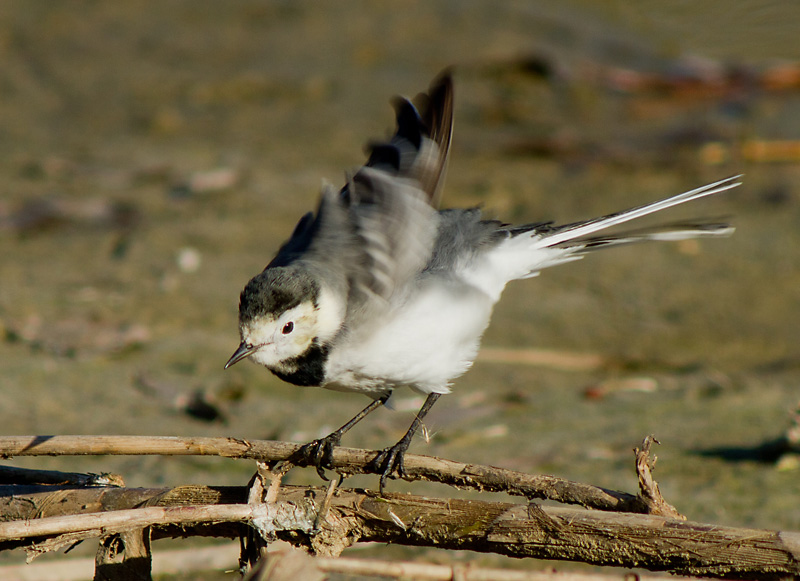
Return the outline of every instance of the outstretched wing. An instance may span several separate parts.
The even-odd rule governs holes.
[[[411,101],[403,97],[395,97],[392,102],[396,112],[397,130],[388,142],[374,142],[369,145],[370,153],[366,166],[379,169],[393,176],[412,179],[418,182],[420,188],[427,196],[431,206],[438,207],[445,176],[453,128],[453,83],[449,72],[444,72],[434,80],[427,93],[420,93]]]
[[[352,327],[385,309],[391,298],[403,289],[427,264],[432,253],[438,222],[435,206],[442,188],[452,132],[453,87],[449,74],[444,74],[433,83],[428,93],[417,96],[413,102],[404,98],[394,99],[397,129],[389,141],[371,144],[369,157],[365,165],[347,179],[346,185],[338,191],[328,186],[324,187],[316,215],[306,214],[298,224],[292,237],[286,242],[270,265],[279,266],[302,259],[311,268],[324,272],[324,280],[329,281],[348,297],[346,323]]]

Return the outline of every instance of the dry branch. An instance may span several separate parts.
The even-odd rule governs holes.
[[[152,577],[152,555],[150,549],[150,539],[149,528],[130,530],[105,536],[101,538],[95,559],[95,573],[92,581],[149,581]]]
[[[231,438],[203,438],[124,436],[0,436],[0,456],[7,458],[18,456],[65,455],[209,455],[274,462],[294,460],[300,467],[304,464],[293,457],[301,446],[292,443],[260,440],[251,441]],[[405,458],[406,481],[423,480],[447,484],[459,488],[467,488],[494,492],[499,491],[532,499],[544,499],[602,510],[648,513],[650,507],[637,496],[545,475],[531,475],[511,470],[452,461],[423,455],[407,454]],[[376,451],[339,447],[333,451],[333,468],[343,474],[356,474],[371,473],[370,464],[376,455]]]
[[[633,576],[625,571],[597,573],[564,572],[491,568],[478,567],[471,563],[433,564],[429,563],[340,557],[336,558],[317,557],[310,559],[316,569],[323,572],[373,579],[413,579],[417,581],[547,581],[630,581]],[[231,570],[238,557],[238,547],[231,543],[212,546],[173,550],[159,550],[153,554],[152,576],[180,574],[185,577],[190,573],[215,570]],[[28,565],[10,565],[0,566],[0,579],[78,581],[83,581],[91,577],[95,563],[93,559],[77,558],[67,558],[56,562],[36,563]],[[636,574],[637,581],[665,581],[664,575],[648,575]],[[682,577],[679,581],[699,581],[698,577]],[[271,552],[268,557],[271,561],[275,553]]]
[[[611,513],[568,508],[455,499],[444,500],[400,494],[379,494],[358,490],[340,489],[332,496],[326,517],[317,535],[310,532],[327,491],[323,488],[281,487],[276,505],[247,505],[247,488],[221,490],[202,487],[182,487],[175,489],[133,489],[127,498],[121,489],[115,489],[117,507],[125,497],[130,503],[146,503],[148,508],[119,512],[45,518],[36,521],[0,523],[0,548],[8,548],[11,535],[42,535],[68,531],[86,536],[108,534],[113,527],[132,528],[153,525],[153,537],[188,535],[197,522],[211,523],[202,534],[212,534],[215,526],[221,534],[230,535],[229,523],[213,524],[225,519],[245,522],[294,544],[307,547],[320,555],[337,555],[357,540],[489,552],[518,557],[581,561],[587,563],[731,578],[777,579],[800,575],[800,533],[722,527],[649,515]],[[19,495],[16,507],[28,507],[28,517],[44,505],[51,514],[57,512],[57,504],[43,501],[48,493],[42,491]],[[243,504],[196,507],[184,506],[199,499],[236,499]],[[103,490],[93,489],[73,492],[92,493],[99,498]],[[16,518],[28,518],[18,511]],[[103,504],[97,499],[92,506]],[[62,496],[70,491],[58,491]]]
[[[635,448],[636,470],[638,476],[640,491],[640,498],[649,506],[648,514],[660,515],[685,520],[684,516],[679,513],[676,508],[666,502],[661,493],[659,487],[652,474],[657,458],[649,455],[652,443],[660,443],[652,436],[648,436],[644,440],[641,448]]]
[[[281,470],[291,463],[298,448],[295,444],[215,438],[45,436],[0,438],[0,455],[144,454],[181,455],[214,455],[270,462],[259,470],[273,479],[267,496],[275,502],[252,503],[255,488],[186,486],[173,489],[79,488],[44,486],[0,486],[0,524],[0,549],[24,546],[35,553],[84,539],[147,529],[147,539],[198,534],[209,536],[241,536],[243,531],[256,529],[264,539],[280,538],[321,555],[337,555],[357,540],[489,552],[511,556],[563,560],[730,578],[777,579],[800,575],[800,533],[731,528],[682,521],[666,516],[626,514],[492,502],[436,499],[396,494],[380,495],[362,490],[279,487]],[[506,470],[460,463],[422,456],[407,456],[407,469],[414,478],[485,490],[500,490],[532,498],[547,498],[618,510],[627,505],[646,504],[636,497],[550,477],[532,476]],[[341,473],[365,472],[376,452],[336,448],[333,463]],[[658,506],[657,486],[650,476],[649,441],[636,456],[643,498]]]
[[[96,486],[125,486],[121,476],[107,473],[101,474],[93,474],[64,472],[60,471],[29,469],[6,466],[0,466],[0,485],[16,484],[14,485],[26,484]]]
[[[480,362],[514,364],[520,364],[566,371],[585,372],[597,371],[609,366],[610,362],[602,355],[591,353],[585,353],[540,349],[516,349],[483,347],[480,351],[477,358]]]
[[[475,567],[470,564],[457,564],[447,565],[411,562],[384,561],[374,559],[332,558],[318,557],[315,561],[320,570],[330,573],[397,579],[413,579],[417,581],[450,581],[454,580],[465,581],[630,581],[632,576],[626,572],[614,574],[561,573],[540,571],[536,572],[517,570]],[[635,575],[636,581],[664,581],[664,576]],[[680,581],[700,581],[697,577],[683,577]]]
[[[257,506],[263,507],[268,505],[211,505],[205,506],[171,507],[149,507],[98,513],[79,514],[19,521],[0,522],[0,539],[9,540],[54,536],[70,533],[81,534],[88,538],[99,536],[112,532],[121,532],[140,529],[150,526],[183,525],[222,522],[250,522],[257,517]]]

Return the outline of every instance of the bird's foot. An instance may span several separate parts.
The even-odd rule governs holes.
[[[310,466],[314,466],[322,479],[328,481],[323,469],[333,469],[333,448],[340,444],[341,434],[336,431],[323,438],[317,439],[302,446],[295,452],[294,457],[303,465]]]
[[[402,478],[407,475],[404,465],[404,456],[410,444],[410,438],[404,437],[394,445],[383,450],[370,462],[370,470],[380,475],[379,491],[382,495],[387,478]]]

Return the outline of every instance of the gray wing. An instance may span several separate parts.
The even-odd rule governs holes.
[[[316,215],[308,214],[300,220],[291,238],[286,242],[269,266],[282,266],[300,259],[319,272],[337,291],[347,295],[347,324],[355,326],[387,309],[390,299],[409,284],[430,260],[437,229],[438,217],[434,206],[442,187],[452,131],[452,80],[446,73],[436,80],[428,93],[415,98],[414,102],[400,97],[394,100],[397,122],[396,132],[387,142],[370,144],[371,153],[364,167],[348,178],[346,185],[338,191],[328,186],[324,187]]]

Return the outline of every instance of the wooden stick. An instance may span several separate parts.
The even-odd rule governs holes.
[[[485,363],[519,364],[554,369],[562,371],[581,372],[588,372],[600,370],[609,366],[610,362],[605,358],[598,354],[539,349],[516,349],[483,347],[477,357],[477,361]]]
[[[273,441],[222,438],[128,436],[0,436],[0,456],[8,458],[15,456],[68,455],[209,455],[274,462],[291,460],[300,446],[293,443]],[[648,506],[638,496],[544,475],[532,475],[500,468],[457,462],[423,455],[407,454],[405,458],[406,480],[424,480],[442,483],[457,487],[489,491],[499,491],[532,499],[546,499],[600,510],[648,513]],[[343,474],[356,474],[371,473],[370,464],[378,452],[360,449],[336,447],[333,452],[333,465],[335,470]]]
[[[151,579],[152,557],[150,546],[150,528],[145,528],[125,531],[108,535],[100,539],[95,557],[95,568],[94,581],[118,580],[123,581],[131,580],[142,581]]]
[[[245,522],[294,544],[306,546],[321,556],[336,556],[357,541],[366,541],[495,553],[509,556],[581,561],[597,565],[633,567],[684,574],[753,579],[775,579],[800,576],[800,533],[726,527],[648,515],[612,513],[570,508],[454,499],[439,499],[400,494],[378,494],[359,490],[339,489],[330,500],[327,515],[316,534],[311,534],[317,512],[327,494],[324,488],[282,487],[276,505],[240,505],[157,507],[0,523],[0,541],[65,534],[99,536],[149,525],[180,537],[191,533],[191,523]],[[147,492],[152,498],[179,504],[187,502],[180,490],[154,490]],[[20,497],[20,503],[35,509],[37,501]],[[247,493],[242,486],[240,495],[244,503]],[[208,525],[201,534],[211,534]],[[143,498],[140,489],[135,499]],[[199,496],[192,490],[190,498]]]
[[[476,567],[471,564],[432,564],[416,562],[341,557],[337,558],[317,557],[312,560],[318,570],[329,573],[380,579],[413,579],[417,581],[500,581],[629,581],[634,577],[628,572],[590,573],[508,569]],[[169,574],[173,575],[215,570],[223,571],[234,567],[238,556],[238,547],[231,543],[186,549],[160,550],[154,553],[152,571],[153,576]],[[58,561],[18,565],[0,565],[0,579],[27,579],[31,580],[54,579],[61,581],[82,581],[91,577],[95,560],[86,558],[63,558]],[[665,576],[645,575],[636,573],[636,581],[665,581]],[[696,577],[681,577],[680,581],[701,581]],[[540,565],[534,563],[530,569],[541,569]]]
[[[456,564],[447,565],[401,561],[386,561],[375,559],[337,558],[317,557],[315,563],[319,569],[328,573],[337,573],[345,575],[398,579],[413,579],[419,581],[451,581],[455,579],[462,581],[622,581],[632,579],[631,573],[626,572],[611,574],[598,574],[569,572],[512,570],[508,569],[474,567],[469,564]],[[664,581],[665,577],[636,574],[634,578],[638,581]],[[699,577],[682,577],[680,581],[700,581]]]
[[[248,522],[254,518],[254,505],[218,505],[179,507],[153,507],[52,517],[37,519],[0,522],[0,540],[13,540],[60,535],[67,533],[88,533],[88,537],[99,536],[112,532],[119,532],[133,530],[155,525],[188,524],[206,522]]]
[[[661,493],[659,487],[652,474],[657,458],[656,456],[650,456],[652,443],[659,443],[652,434],[643,440],[642,447],[634,449],[636,470],[639,482],[640,492],[640,498],[651,508],[647,513],[685,520],[687,518],[679,513],[675,507],[666,502]]]
[[[112,474],[91,474],[19,468],[8,466],[0,466],[0,485],[19,484],[65,485],[70,484],[80,486],[125,486],[121,476]]]

